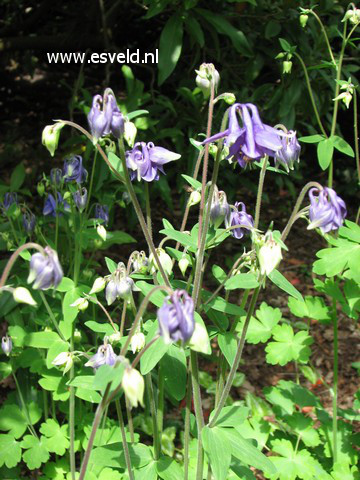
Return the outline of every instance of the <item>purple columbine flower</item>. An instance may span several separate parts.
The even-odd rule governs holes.
[[[17,193],[15,192],[6,192],[4,196],[4,200],[2,204],[2,208],[3,212],[5,212],[14,204],[18,204],[18,200]]]
[[[75,181],[79,184],[83,183],[87,178],[88,174],[87,170],[83,167],[82,162],[82,157],[78,154],[64,160],[63,173],[63,178],[65,182]]]
[[[1,347],[3,351],[6,356],[9,356],[12,350],[13,346],[11,338],[7,335],[3,337],[2,336]]]
[[[230,207],[227,201],[227,197],[225,191],[219,191],[216,185],[215,187],[210,210],[210,219],[212,224],[214,225],[215,229],[219,227],[223,222],[223,221],[227,219],[230,213]]]
[[[166,343],[181,341],[183,343],[190,339],[194,331],[195,326],[194,315],[194,303],[192,299],[185,290],[177,290],[170,296],[166,297],[162,307],[158,309],[157,314],[160,329],[160,333]]]
[[[87,190],[84,186],[77,191],[73,193],[73,199],[75,204],[81,213],[82,213],[86,206],[87,202],[87,196],[88,198]]]
[[[95,219],[103,220],[106,226],[108,224],[109,220],[109,207],[106,205],[96,204],[95,207]]]
[[[276,152],[275,159],[275,167],[279,164],[283,165],[283,166],[288,173],[289,169],[293,170],[295,162],[299,162],[300,153],[301,149],[300,145],[296,137],[296,132],[291,130],[288,133],[288,137],[281,138],[282,148]]]
[[[342,225],[347,214],[346,204],[336,193],[332,188],[325,187],[320,191],[319,189],[315,188],[310,189],[309,193],[310,203],[309,217],[311,222],[306,229],[311,229],[320,228],[324,234],[330,231],[339,229]]]
[[[135,288],[134,281],[127,275],[127,271],[125,266],[123,262],[119,262],[119,263],[116,269],[107,279],[108,282],[106,287],[105,294],[108,305],[110,305],[118,298],[122,299],[127,300],[132,296],[132,292]]]
[[[54,196],[51,194],[48,195],[45,202],[43,210],[43,214],[46,216],[50,215],[54,217],[58,216],[57,215],[57,211],[62,208],[66,213],[71,211],[70,205],[65,201],[60,193],[61,192],[57,192],[57,206]],[[62,215],[61,211],[58,215]]]
[[[85,365],[96,369],[104,365],[108,365],[112,366],[116,363],[117,357],[114,352],[112,346],[105,341],[105,343],[99,347],[96,354],[92,356],[89,360]]]
[[[124,117],[117,105],[116,100],[111,90],[112,89],[106,89],[103,96],[99,95],[94,96],[91,109],[87,117],[92,134],[96,141],[103,136],[112,133],[115,138],[119,138],[124,132]]]
[[[59,262],[57,252],[48,246],[44,247],[44,253],[38,252],[31,256],[30,265],[30,270],[27,283],[33,283],[33,289],[46,290],[50,288],[56,288],[60,283],[63,277],[63,272]]]
[[[137,142],[132,150],[126,152],[126,163],[130,173],[131,180],[137,179],[139,181],[142,179],[148,182],[155,180],[159,180],[159,172],[164,174],[163,165],[171,161],[179,159],[181,155],[172,152],[162,147],[157,147],[151,142],[147,143],[143,142]]]
[[[33,232],[34,229],[36,224],[36,218],[34,214],[27,212],[26,211],[23,215],[23,226],[26,232],[29,233]]]
[[[225,144],[229,149],[229,154],[227,158],[237,160],[241,167],[245,167],[248,162],[258,160],[266,155],[274,157],[282,146],[281,138],[290,136],[282,131],[265,124],[261,121],[257,107],[253,104],[249,103],[244,104],[236,103],[230,109],[228,128],[224,131],[217,134],[205,140],[203,143],[209,143],[225,137]],[[242,124],[240,126],[238,116],[239,112],[241,116]]]
[[[58,186],[61,184],[63,175],[62,174],[62,170],[59,168],[52,168],[50,172],[50,179],[52,184],[56,186]]]
[[[239,225],[244,225],[244,227],[240,227],[230,230],[231,235],[236,238],[240,239],[254,227],[254,221],[251,215],[246,213],[246,208],[243,202],[236,202],[234,206],[226,223],[226,227],[228,228],[232,226]],[[241,207],[241,211],[239,211],[239,207]],[[245,227],[248,226],[249,230]]]

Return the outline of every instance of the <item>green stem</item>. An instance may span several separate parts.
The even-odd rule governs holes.
[[[49,415],[48,399],[48,395],[46,390],[43,389],[43,398],[44,414],[45,422],[48,419]]]
[[[17,246],[19,246],[19,242],[16,232],[14,225],[11,218],[9,217],[8,217],[11,229],[15,239]]]
[[[215,409],[214,414],[210,423],[209,422],[209,427],[213,427],[225,403],[230,392],[231,387],[237,370],[241,359],[247,331],[250,321],[252,315],[255,309],[256,303],[260,290],[262,279],[260,279],[260,285],[254,291],[251,300],[249,308],[247,314],[241,336],[238,342],[236,355],[233,364],[231,368],[223,391],[220,398],[219,402]]]
[[[28,427],[32,435],[38,439],[38,436],[31,421],[31,419],[24,399],[14,370],[11,364],[12,369],[12,373],[16,386],[22,408],[27,421]]]
[[[318,22],[320,26],[325,39],[326,43],[329,53],[331,60],[335,66],[336,64],[336,62],[332,51],[327,33],[323,23],[322,22],[319,16],[312,10],[310,10],[310,13],[315,17]]]
[[[70,445],[69,455],[70,457],[70,464],[71,474],[72,480],[75,480],[76,471],[75,452],[75,388],[72,386],[70,386],[69,409],[69,423]],[[74,377],[74,366],[72,366],[69,372],[69,376],[70,382]],[[73,334],[71,340],[71,352],[73,349]]]
[[[333,334],[334,338],[333,367],[333,465],[337,462],[338,451],[337,446],[337,408],[338,386],[338,325],[336,309],[336,300],[333,300],[332,312],[333,316]]]
[[[193,396],[195,412],[196,421],[197,425],[198,445],[197,468],[196,475],[196,480],[202,480],[203,471],[204,453],[202,445],[202,429],[204,425],[204,420],[202,408],[199,378],[197,354],[191,349],[190,354],[191,369],[193,392]]]
[[[130,480],[134,480],[134,477],[131,464],[131,460],[129,452],[128,445],[126,438],[126,434],[124,424],[123,415],[122,413],[119,399],[116,399],[115,402],[121,433],[124,453],[126,465],[129,477]]]
[[[131,408],[128,398],[125,395],[125,403],[128,421],[128,425],[130,434],[130,439],[131,443],[134,443],[134,430],[132,417]]]
[[[306,83],[308,90],[313,109],[316,117],[317,122],[323,135],[327,138],[327,135],[322,123],[320,117],[315,101],[311,86],[309,77],[306,66],[300,55],[296,52],[293,53],[300,62],[304,72],[305,76]]]
[[[191,387],[192,383],[190,371],[190,360],[189,360],[187,380],[186,401],[185,417],[184,436],[184,480],[188,480],[189,460],[189,454],[190,432],[190,424],[191,404],[192,394]]]
[[[66,340],[60,329],[55,317],[55,316],[49,304],[46,299],[45,295],[42,290],[39,290],[39,293],[42,300],[44,304],[49,316],[52,321],[53,325],[61,339],[65,342],[66,342]]]
[[[257,195],[256,206],[255,213],[254,228],[258,228],[259,224],[261,208],[262,197],[264,182],[268,160],[268,156],[266,155],[265,155],[261,169],[260,173],[259,180]]]
[[[358,124],[357,101],[357,97],[356,88],[354,88],[353,100],[354,120],[354,134],[355,154],[356,162],[358,178],[358,182],[360,183],[360,164],[359,147],[359,143]]]
[[[145,195],[146,215],[146,220],[149,233],[149,234],[152,239],[152,230],[151,211],[150,197],[149,190],[149,183],[147,182],[145,182]]]
[[[95,151],[94,160],[93,162],[91,174],[89,187],[87,199],[87,202],[84,214],[85,216],[85,218],[87,218],[87,214],[91,199],[92,192],[93,186],[94,177],[95,173],[96,163],[97,158],[98,150]]]
[[[163,369],[161,362],[160,361],[158,371],[158,394],[157,417],[157,424],[160,447],[161,450],[162,440],[163,425],[164,411],[164,392],[165,382],[164,384],[165,379]]]
[[[146,386],[147,388],[150,400],[150,408],[153,426],[153,439],[154,455],[154,459],[157,460],[160,458],[160,452],[161,448],[159,438],[157,418],[157,412],[154,393],[153,388],[151,373],[148,373],[145,377]]]

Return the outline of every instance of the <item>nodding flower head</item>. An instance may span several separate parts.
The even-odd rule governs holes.
[[[117,268],[108,278],[108,282],[105,290],[105,294],[108,305],[110,305],[118,298],[122,299],[127,300],[132,296],[132,292],[135,288],[134,281],[128,276],[124,263],[120,262]]]
[[[63,177],[62,170],[59,168],[52,168],[50,172],[50,180],[52,184],[58,186],[61,184]]]
[[[44,247],[44,253],[38,252],[31,256],[30,265],[30,270],[27,283],[33,283],[32,287],[35,289],[46,290],[50,288],[56,288],[60,283],[63,277],[63,272],[59,262],[57,252],[48,246]]]
[[[259,160],[266,155],[275,157],[277,152],[282,148],[282,138],[292,136],[282,131],[274,128],[262,122],[257,108],[254,104],[248,103],[244,104],[236,103],[230,108],[228,127],[227,129],[205,140],[203,143],[209,143],[225,137],[225,144],[229,149],[228,159],[238,161],[239,165],[244,168],[248,162]],[[241,119],[241,125],[239,122],[239,114]]]
[[[109,207],[106,205],[96,204],[95,207],[95,219],[101,220],[107,225],[109,221]]]
[[[157,316],[161,335],[166,343],[168,343],[180,341],[184,343],[190,339],[194,331],[195,326],[194,315],[194,303],[192,299],[185,290],[176,290],[173,294],[165,298],[163,305],[158,309]]]
[[[112,366],[115,364],[118,357],[114,352],[112,347],[107,341],[106,337],[104,344],[99,347],[96,354],[92,356],[89,360],[85,365],[96,369],[104,365],[108,365]]]
[[[218,190],[217,186],[214,187],[214,192],[211,204],[210,211],[210,222],[214,225],[215,229],[219,227],[228,217],[230,213],[230,207],[227,201],[227,197],[225,192]]]
[[[73,193],[73,199],[75,204],[80,212],[83,212],[86,206],[87,202],[87,196],[88,198],[87,189],[84,187],[80,188],[80,189]]]
[[[111,133],[114,137],[119,138],[124,132],[124,117],[119,109],[115,98],[111,89],[106,89],[103,96],[99,95],[95,95],[93,99],[92,107],[88,115],[88,120],[92,135],[96,143],[100,137]]]
[[[45,202],[43,210],[43,214],[46,216],[50,215],[54,217],[58,215],[63,215],[62,210],[66,212],[70,212],[71,210],[70,205],[65,201],[60,193],[61,192],[57,192],[57,202],[52,194],[49,194],[46,199]]]
[[[2,336],[1,347],[3,351],[6,356],[9,356],[12,350],[13,346],[11,338],[7,335],[3,337]]]
[[[325,187],[321,190],[314,188],[310,189],[309,193],[310,203],[309,217],[310,223],[307,228],[310,229],[320,228],[323,233],[327,233],[333,230],[339,229],[342,225],[347,214],[347,211],[345,203],[336,193],[332,188]]]
[[[275,159],[275,167],[279,164],[283,166],[288,173],[289,169],[293,170],[295,162],[299,162],[299,160],[301,149],[300,145],[296,137],[296,132],[290,130],[288,133],[289,136],[281,138],[282,148],[276,152]]]
[[[139,181],[142,179],[148,182],[155,180],[159,180],[160,172],[164,174],[163,165],[171,161],[179,159],[181,155],[172,152],[162,147],[157,147],[151,142],[147,143],[143,142],[137,142],[132,150],[126,152],[126,162],[130,175],[132,181],[136,179]]]
[[[83,167],[82,163],[83,161],[81,155],[75,155],[66,159],[65,159],[63,167],[63,178],[65,182],[70,182],[74,181],[79,184],[83,183],[87,178],[88,174],[87,170]]]
[[[237,239],[241,239],[245,234],[249,233],[254,226],[254,221],[252,216],[246,212],[246,208],[244,202],[236,202],[231,211],[229,218],[226,222],[226,226],[227,228],[238,225],[243,225],[242,227],[238,227],[230,230],[230,234]],[[239,207],[242,209],[239,211]]]
[[[208,63],[203,63],[198,70],[196,70],[197,75],[196,78],[196,83],[203,93],[206,98],[210,95],[211,87],[213,85],[216,92],[220,80],[220,76],[218,71],[217,71],[212,63],[206,64]]]
[[[17,193],[15,192],[9,192],[5,193],[3,202],[1,206],[4,213],[14,204],[18,204],[18,200]]]
[[[143,251],[139,251],[141,252],[134,252],[132,255],[132,268],[134,273],[147,273],[149,266],[149,260],[146,256],[145,252]]]
[[[23,215],[23,224],[24,230],[28,233],[34,232],[32,231],[34,230],[36,223],[36,218],[34,214],[27,212],[26,211]]]

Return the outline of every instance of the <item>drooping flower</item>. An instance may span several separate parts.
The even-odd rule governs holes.
[[[65,182],[70,182],[74,181],[79,184],[83,183],[87,178],[88,174],[87,170],[83,167],[82,163],[83,161],[81,155],[75,155],[66,159],[65,159],[63,167],[63,178]]]
[[[3,213],[4,212],[5,212],[14,204],[18,204],[18,200],[17,193],[15,192],[8,192],[6,193],[5,193],[3,202],[1,206],[2,206]]]
[[[173,263],[171,258],[169,254],[167,254],[165,250],[162,248],[157,248],[156,251],[159,261],[165,272],[169,275],[171,274],[173,267]],[[149,258],[149,266],[150,272],[151,274],[155,273],[161,270],[159,270],[159,266],[153,254],[154,253],[150,253]]]
[[[143,402],[144,390],[145,386],[143,376],[134,368],[126,367],[123,375],[122,382],[122,386],[124,390],[126,396],[130,403],[131,407],[137,407],[139,402],[143,407]]]
[[[162,306],[158,309],[157,314],[158,322],[159,320],[160,333],[166,343],[168,343],[180,341],[184,343],[191,338],[195,327],[194,314],[194,303],[192,299],[185,290],[177,290],[170,296],[166,297]]]
[[[293,170],[295,162],[299,162],[299,158],[301,149],[300,145],[296,137],[296,132],[291,130],[287,133],[290,136],[281,138],[282,148],[276,152],[275,159],[275,166],[280,164],[284,167],[287,172],[289,172],[289,169]]]
[[[85,365],[96,369],[104,365],[108,365],[112,366],[116,363],[117,355],[115,354],[111,345],[105,341],[104,344],[99,347],[96,354],[92,356],[89,360]]]
[[[245,234],[249,233],[254,226],[254,221],[252,216],[246,212],[246,208],[244,202],[236,202],[231,211],[229,218],[226,222],[226,228],[228,228],[237,225],[244,225],[244,227],[238,227],[230,230],[230,234],[237,239],[241,239]],[[239,207],[242,209],[239,211]],[[245,227],[248,226],[248,228]]]
[[[281,245],[276,242],[273,238],[272,233],[265,234],[265,242],[260,248],[258,254],[258,258],[260,267],[260,271],[261,275],[269,275],[279,264],[282,258]]]
[[[73,365],[74,361],[73,358],[73,354],[70,352],[61,352],[51,363],[56,366],[60,366],[65,365],[63,372],[63,375],[69,371]]]
[[[332,230],[336,230],[341,227],[347,214],[346,204],[336,193],[332,188],[325,187],[320,191],[319,189],[315,188],[310,189],[309,193],[310,203],[309,217],[311,222],[306,229],[310,230],[311,229],[320,228],[323,233],[327,233]]]
[[[257,107],[253,104],[249,103],[244,104],[236,103],[230,108],[228,128],[225,130],[205,140],[204,144],[218,140],[225,137],[225,144],[229,149],[229,154],[228,158],[235,160],[244,168],[248,162],[258,160],[266,155],[275,157],[277,151],[279,151],[282,147],[281,139],[290,135],[265,124],[261,121]],[[241,116],[242,124],[240,126],[238,116],[239,112]]]
[[[87,117],[92,134],[96,142],[100,137],[112,133],[116,138],[120,138],[124,131],[124,117],[118,107],[114,96],[111,89],[106,89],[103,96],[99,95],[94,96],[91,109]]]
[[[53,158],[56,148],[57,150],[61,129],[66,125],[64,124],[65,123],[59,122],[53,125],[49,125],[45,127],[42,133],[42,144],[47,148]]]
[[[132,268],[134,273],[147,273],[149,266],[149,260],[146,256],[145,252],[143,251],[139,251],[141,252],[137,252],[132,255]]]
[[[74,202],[80,212],[83,212],[85,208],[87,203],[87,199],[88,195],[87,190],[85,187],[83,187],[73,193],[73,196]]]
[[[59,168],[52,168],[50,172],[50,179],[52,184],[57,186],[60,185],[63,178],[62,170]]]
[[[108,224],[109,220],[109,207],[106,205],[96,204],[95,207],[95,219],[103,220],[106,226]]]
[[[57,252],[48,246],[44,247],[44,253],[38,252],[31,256],[30,265],[30,270],[27,283],[31,283],[34,282],[32,287],[35,289],[46,290],[50,288],[56,288],[60,283],[63,277],[63,272],[59,262]]]
[[[3,351],[6,356],[9,356],[12,350],[13,346],[11,338],[7,335],[3,337],[2,336],[1,347]]]
[[[36,223],[36,218],[34,214],[27,212],[26,211],[23,215],[23,224],[24,230],[28,233],[34,232],[32,231],[34,230]]]
[[[131,338],[130,345],[130,347],[134,355],[137,351],[138,352],[144,348],[145,344],[145,335],[141,332],[140,327],[134,334]]]
[[[148,182],[155,180],[159,180],[160,175],[159,172],[164,174],[163,165],[171,161],[179,159],[181,155],[170,151],[162,147],[157,147],[151,142],[147,143],[143,142],[137,142],[132,150],[126,152],[126,163],[130,173],[131,180],[137,179],[139,181],[142,179]]]
[[[196,79],[196,83],[203,93],[205,98],[209,97],[211,89],[212,83],[216,92],[220,80],[220,76],[218,71],[217,71],[212,63],[206,64],[208,63],[203,63],[199,68],[199,70],[195,70],[197,74]]]
[[[127,274],[126,268],[124,264],[120,261],[116,270],[110,275],[105,291],[105,295],[108,305],[110,305],[118,298],[127,300],[132,296],[132,292],[135,288],[134,282]]]
[[[215,186],[212,200],[210,210],[210,220],[216,229],[227,219],[230,213],[230,207],[227,201],[227,197],[225,192],[217,190],[219,189]]]
[[[61,217],[62,213],[62,212],[58,210],[63,210],[66,212],[70,212],[71,210],[70,205],[65,201],[60,193],[61,192],[57,192],[57,205],[55,199],[53,195],[49,194],[46,199],[43,210],[43,214],[46,216],[50,215],[54,217],[56,217],[58,213]]]

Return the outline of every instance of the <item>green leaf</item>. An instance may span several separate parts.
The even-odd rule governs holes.
[[[329,166],[331,162],[333,155],[333,151],[334,147],[333,143],[332,138],[327,138],[329,139],[325,139],[318,143],[317,151],[317,155],[319,164],[322,169],[322,170],[326,170]]]
[[[46,365],[48,369],[55,368],[56,368],[52,363],[52,362],[60,353],[69,351],[70,345],[68,342],[64,342],[63,340],[59,339],[52,343],[49,349],[48,350],[46,360]]]
[[[165,386],[171,394],[177,401],[181,401],[184,397],[186,392],[186,386],[187,372],[185,352],[176,345],[171,345],[161,360],[161,368],[164,376]]]
[[[231,460],[231,446],[223,430],[218,427],[209,428],[207,425],[202,430],[202,437],[204,449],[208,457],[208,460],[211,465],[212,471],[216,480],[226,480]]]
[[[185,247],[189,247],[190,251],[196,252],[197,250],[197,242],[193,237],[186,233],[181,232],[171,229],[164,229],[159,232],[160,233],[178,242],[183,246]]]
[[[160,307],[163,305],[166,294],[165,292],[158,290],[151,295],[150,300],[151,303],[158,307]],[[154,285],[148,283],[144,281],[138,281],[137,283],[136,281],[136,286],[140,289],[144,296],[148,295],[150,291],[154,288]]]
[[[252,50],[246,37],[242,31],[236,28],[222,16],[220,14],[216,14],[208,10],[200,8],[196,8],[195,11],[201,15],[208,22],[215,28],[218,33],[225,35],[229,37],[235,49],[240,53],[249,57],[253,55]]]
[[[161,478],[164,480],[183,480],[184,476],[184,472],[182,470],[181,466],[172,458],[165,456],[161,456],[159,460],[156,463],[156,469],[159,476]]]
[[[180,14],[176,13],[168,19],[161,33],[159,45],[158,82],[160,86],[171,74],[175,68],[180,56],[182,48],[183,28],[183,20]]]
[[[290,52],[292,48],[291,49],[291,45],[288,42],[288,41],[282,38],[278,38],[279,42],[282,48],[285,52]]]
[[[58,455],[63,456],[69,447],[68,425],[64,425],[60,426],[57,421],[53,419],[49,419],[44,423],[40,426],[40,431],[46,438],[44,442],[49,452],[55,453]]]
[[[15,192],[20,189],[25,179],[26,175],[25,168],[23,163],[21,163],[16,166],[11,175],[10,180],[10,191]]]
[[[324,140],[326,138],[322,135],[316,134],[317,135],[313,135],[301,137],[298,140],[304,143],[318,143]]]
[[[122,167],[121,160],[115,153],[111,152],[109,152],[108,155],[108,159],[110,163],[115,170],[117,172],[118,172],[121,177],[123,177],[123,171]]]
[[[199,22],[192,15],[188,15],[185,20],[185,24],[187,29],[190,34],[199,45],[201,48],[204,46],[205,42],[204,34],[201,26]]]
[[[236,354],[237,348],[237,337],[231,332],[218,333],[218,343],[221,351],[225,357],[230,367],[233,365]]]
[[[56,370],[51,370],[48,374],[43,376],[39,381],[40,386],[44,389],[53,392],[53,397],[55,401],[66,401],[69,397],[69,391],[66,385],[66,379],[61,373]]]
[[[110,273],[110,274],[114,272],[117,268],[117,263],[110,259],[111,258],[105,257],[105,262]]]
[[[261,306],[256,312],[256,318],[252,317],[251,318],[246,336],[246,340],[252,344],[264,343],[268,341],[271,336],[274,327],[278,324],[281,319],[282,315],[280,309],[271,307],[264,302],[262,302]],[[244,324],[245,318],[243,318],[237,329],[242,329]]]
[[[149,114],[149,111],[144,109],[138,109],[140,110],[133,111],[129,113],[126,115],[129,120],[131,120],[137,117],[147,115]]]
[[[26,451],[23,455],[23,459],[27,465],[30,470],[38,469],[41,465],[49,460],[50,456],[45,444],[45,437],[42,436],[38,439],[31,435],[26,435],[23,440],[21,444],[22,448],[26,449]]]
[[[289,416],[284,418],[286,422],[296,434],[300,436],[302,440],[307,447],[314,447],[319,446],[321,442],[320,437],[318,431],[314,427],[314,422],[309,417],[305,417],[302,413],[296,412]]]
[[[108,323],[101,323],[90,320],[84,323],[89,329],[97,333],[102,333],[109,336],[113,334],[114,334],[114,330],[112,326]],[[115,326],[118,330],[118,327],[115,323]]]
[[[24,339],[24,345],[31,347],[38,348],[43,348],[47,349],[55,342],[59,341],[60,339],[59,335],[54,332],[45,331],[43,332],[34,332],[28,333]]]
[[[249,289],[256,288],[259,284],[254,274],[248,273],[240,273],[233,276],[226,281],[225,286],[226,290],[245,289]]]
[[[124,369],[125,368],[123,364],[118,364],[115,366],[103,365],[96,370],[95,376],[92,376],[92,386],[95,390],[99,390],[104,393],[107,386],[111,381],[111,391],[116,389],[120,384],[122,380]],[[91,389],[91,386],[86,388]]]
[[[88,402],[97,404],[101,402],[102,398],[102,396],[97,392],[92,389],[87,389],[79,387],[76,389],[75,396],[77,397]]]
[[[226,313],[232,315],[245,315],[246,313],[243,308],[237,305],[227,302],[226,302],[222,297],[218,296],[212,300],[207,304],[205,308],[211,308],[217,311]],[[206,302],[212,295],[211,293],[202,289],[201,291],[201,295]]]
[[[160,337],[145,351],[140,360],[140,370],[142,375],[145,375],[150,372],[167,352],[170,346],[169,344],[165,344],[163,339],[164,338]],[[158,323],[156,320],[153,325],[149,331],[146,337],[146,345],[152,340],[159,331]]]
[[[190,176],[183,174],[181,175],[195,190],[200,189],[201,189],[202,185],[200,181],[196,180]]]
[[[157,465],[155,461],[151,461],[149,464],[142,468],[136,470],[135,479],[136,480],[158,480]]]
[[[272,475],[276,473],[276,470],[270,460],[257,448],[248,440],[243,437],[240,432],[242,427],[240,425],[239,430],[236,428],[230,428],[222,429],[230,443],[231,454],[236,458],[246,465],[251,466],[263,471],[267,474]]]
[[[12,368],[9,362],[0,362],[0,381],[8,377],[12,372]]]
[[[16,438],[20,438],[25,432],[27,428],[28,423],[24,413],[22,411],[17,405],[13,404],[9,404],[1,408],[0,413],[0,430],[8,431],[10,435]],[[37,404],[31,402],[28,406],[30,419],[33,424],[37,423],[41,417],[41,411]]]
[[[94,387],[95,390],[101,390],[101,388],[96,388],[94,385],[94,375],[90,374],[88,375],[80,375],[76,376],[71,380],[67,382],[68,386],[84,388],[85,389],[90,389]]]
[[[235,405],[233,406],[223,407],[216,421],[214,426],[225,427],[233,427],[242,424],[247,418],[249,414],[249,408],[243,406]],[[210,420],[211,422],[214,411],[210,415]]]
[[[341,152],[342,153],[351,157],[355,157],[354,151],[352,148],[345,140],[338,136],[335,135],[331,137],[332,139],[334,148]]]
[[[114,443],[109,445],[95,448],[92,453],[89,464],[94,465],[98,468],[101,467],[126,468],[125,456],[123,450],[122,443]],[[137,469],[149,464],[153,460],[150,448],[142,443],[134,444],[130,444],[129,442],[128,447],[132,466]]]
[[[106,240],[107,241],[102,242],[102,243],[99,248],[102,250],[107,250],[110,246],[115,245],[119,245],[131,243],[136,243],[136,240],[132,236],[125,232],[115,230],[117,231],[107,231]],[[93,232],[97,235],[95,231]]]
[[[74,288],[74,284],[73,280],[67,277],[63,277],[60,283],[56,289],[57,291],[62,292],[66,292]]]
[[[295,334],[292,327],[286,324],[278,325],[273,329],[273,338],[275,341],[269,343],[265,349],[267,362],[274,365],[277,364],[283,366],[291,361],[307,362],[311,353],[309,346],[313,341],[306,331],[301,331]]]
[[[82,290],[78,287],[67,291],[64,297],[62,305],[63,320],[60,324],[60,328],[66,340],[67,340],[71,337],[72,329],[72,325],[78,314],[79,310],[75,307],[70,307],[78,298],[82,296]]]
[[[273,283],[279,287],[279,288],[295,298],[303,302],[303,298],[300,292],[277,270],[273,270],[268,277]]]
[[[325,304],[324,299],[320,297],[306,296],[303,301],[298,300],[294,298],[289,298],[288,303],[291,312],[298,317],[303,318],[304,317],[322,321],[330,321],[331,317],[329,309]]]
[[[0,434],[0,466],[6,465],[7,468],[11,468],[16,466],[21,460],[21,444],[11,435]]]

